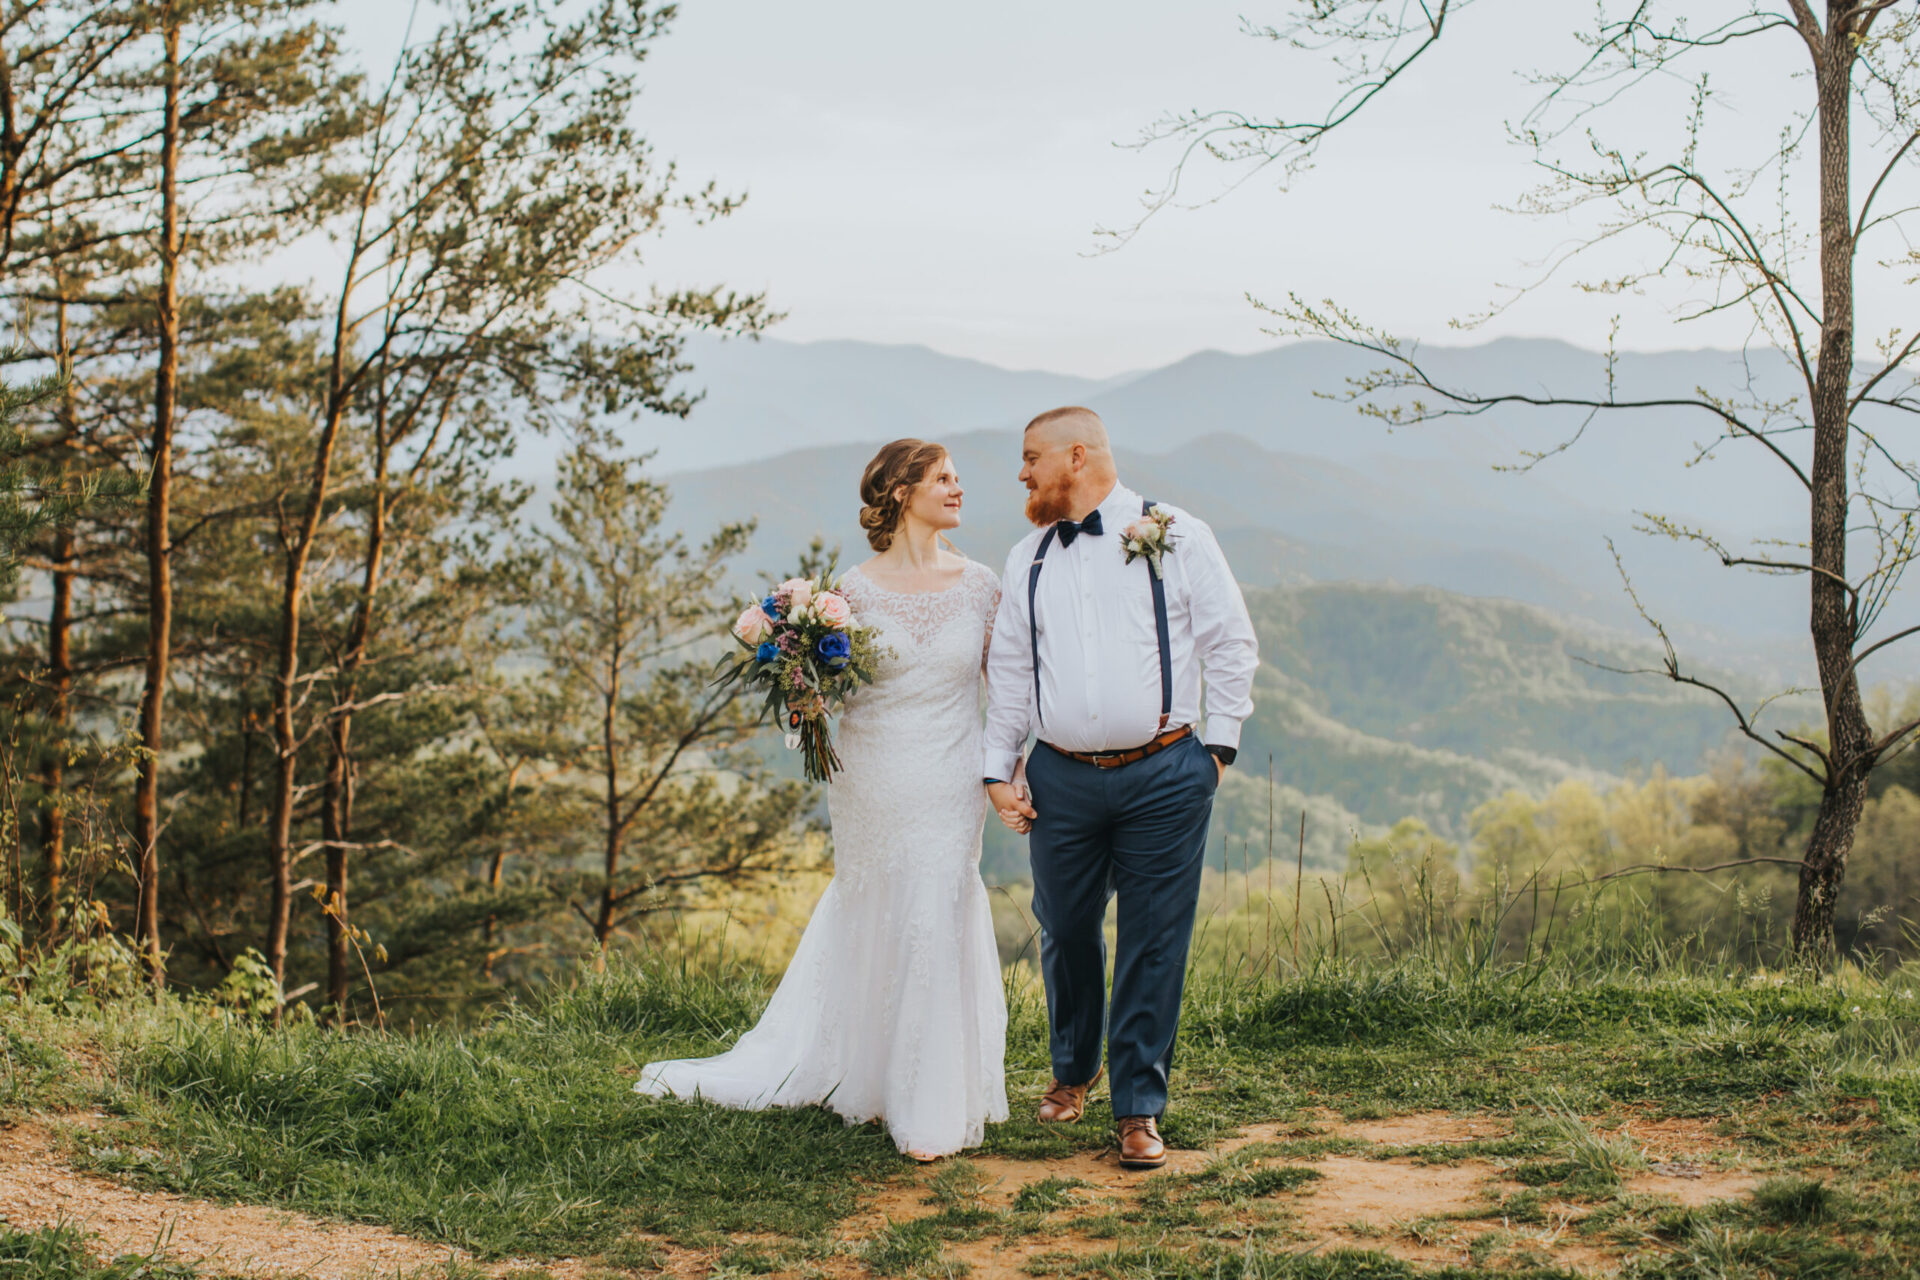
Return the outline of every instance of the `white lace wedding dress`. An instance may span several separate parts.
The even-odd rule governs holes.
[[[893,651],[875,681],[852,697],[836,728],[835,744],[844,768],[827,787],[836,870],[765,1013],[731,1050],[716,1057],[650,1063],[634,1088],[643,1094],[693,1096],[744,1109],[824,1104],[852,1123],[883,1120],[900,1150],[925,1155],[947,1154],[980,1143],[986,1122],[1006,1120],[1003,988],[988,900],[978,869],[986,804],[980,777],[982,722],[978,704],[983,655],[999,592],[995,573],[969,561],[958,584],[939,593],[901,594],[880,589],[856,568],[845,575],[844,588],[859,622],[881,628],[881,643]]]

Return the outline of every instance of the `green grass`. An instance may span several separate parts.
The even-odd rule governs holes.
[[[58,1016],[42,1007],[20,1004],[10,1006],[0,1003],[0,1080],[0,1125],[15,1122],[30,1111],[76,1107],[90,1100],[93,1094],[83,1072],[75,1071],[75,1055],[94,1029],[89,1024]]]
[[[1022,1186],[1013,1201],[1016,1212],[1047,1213],[1069,1208],[1075,1203],[1074,1190],[1090,1186],[1084,1179],[1068,1177],[1051,1176]]]
[[[818,1234],[858,1205],[862,1186],[900,1170],[901,1158],[876,1126],[851,1127],[819,1108],[754,1114],[632,1094],[632,1075],[647,1058],[710,1051],[751,1023],[760,998],[760,975],[740,968],[720,975],[655,968],[592,984],[533,1013],[515,1011],[472,1033],[430,1030],[412,1036],[342,1033],[304,1026],[276,1032],[232,1022],[181,1018],[125,1053],[121,1101],[134,1123],[126,1133],[82,1147],[94,1167],[147,1185],[225,1200],[270,1201],[321,1215],[380,1222],[489,1256],[594,1253],[637,1229],[694,1241],[714,1232],[771,1231],[799,1238]]]
[[[822,1109],[752,1113],[633,1096],[629,1085],[643,1061],[721,1050],[758,1015],[769,981],[752,967],[713,958],[639,966],[503,1013],[476,1029],[344,1033],[303,1025],[277,1032],[175,1005],[46,1025],[46,1015],[0,1008],[0,1109],[56,1111],[86,1100],[120,1119],[71,1134],[81,1160],[145,1186],[382,1223],[491,1258],[589,1256],[611,1273],[644,1274],[667,1265],[660,1241],[701,1249],[721,1275],[753,1275],[855,1261],[876,1276],[959,1275],[959,1241],[1024,1241],[1034,1274],[1106,1276],[1561,1276],[1528,1251],[1523,1229],[1578,1208],[1573,1236],[1626,1257],[1628,1279],[1920,1276],[1920,1074],[1906,1047],[1912,981],[1766,982],[1662,966],[1550,964],[1459,972],[1415,962],[1320,961],[1301,975],[1200,974],[1189,985],[1166,1135],[1172,1146],[1207,1147],[1252,1121],[1296,1126],[1189,1173],[1160,1175],[1118,1200],[1065,1175],[1036,1180],[999,1209],[978,1166],[953,1160],[921,1176],[875,1125],[850,1127]],[[1452,1230],[1448,1222],[1372,1225],[1368,1251],[1310,1251],[1290,1216],[1331,1154],[1437,1163],[1487,1160],[1510,1181],[1466,1218],[1494,1228],[1454,1270],[1422,1268],[1390,1256],[1396,1233]],[[1635,1125],[1657,1117],[1708,1117],[1762,1182],[1751,1196],[1692,1212],[1624,1189],[1645,1161]],[[1010,995],[1009,1083],[1014,1120],[988,1130],[987,1154],[1088,1160],[1112,1139],[1104,1090],[1079,1126],[1039,1126],[1030,1111],[1047,1078],[1043,1007],[1031,987]],[[1331,1135],[1315,1126],[1323,1109],[1354,1118],[1442,1110],[1511,1118],[1511,1136],[1397,1147]],[[926,1208],[849,1245],[834,1232],[884,1181],[920,1175]],[[79,1274],[48,1269],[72,1241],[0,1263],[0,1280]],[[96,1079],[74,1084],[67,1055],[90,1044]]]
[[[89,1235],[74,1225],[53,1226],[31,1231],[14,1230],[0,1220],[0,1280],[202,1280],[203,1274],[191,1266],[171,1260],[159,1251],[144,1254],[130,1253],[103,1260],[97,1247],[90,1244]]]

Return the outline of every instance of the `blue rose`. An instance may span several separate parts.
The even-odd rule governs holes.
[[[780,654],[779,646],[774,641],[764,641],[756,648],[756,659],[761,663],[770,663],[776,660]]]
[[[850,659],[851,641],[844,632],[834,631],[821,636],[816,643],[815,650],[817,654],[829,667],[837,669],[846,666]]]
[[[779,603],[777,596],[770,593],[761,603],[761,607],[768,617],[778,621],[784,617],[784,613]]]

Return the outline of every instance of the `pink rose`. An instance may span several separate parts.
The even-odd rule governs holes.
[[[844,597],[835,592],[828,591],[821,594],[813,600],[813,614],[832,628],[843,628],[850,622],[852,614],[850,605]]]
[[[759,606],[755,605],[748,608],[740,615],[733,627],[733,632],[740,640],[749,645],[758,645],[773,629],[774,623]]]
[[[1152,539],[1158,532],[1157,522],[1143,515],[1126,525],[1122,535],[1126,541],[1146,541]]]
[[[806,610],[812,598],[812,584],[808,579],[794,578],[781,583],[776,591],[786,596],[789,611]]]

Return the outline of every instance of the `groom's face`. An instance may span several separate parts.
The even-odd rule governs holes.
[[[1028,519],[1037,526],[1049,524],[1072,515],[1072,492],[1079,467],[1076,453],[1082,446],[1047,441],[1041,431],[1028,431],[1023,440],[1023,465],[1019,478],[1030,491],[1025,511]]]

